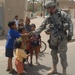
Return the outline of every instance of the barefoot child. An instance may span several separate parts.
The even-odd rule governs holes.
[[[22,48],[23,46],[23,45],[22,41],[18,40],[15,42],[16,51],[15,55],[16,55],[15,63],[18,74],[19,75],[23,75],[24,68],[23,65],[23,59],[25,58],[26,59],[30,54],[27,55]]]
[[[38,54],[40,52],[40,47],[41,47],[41,36],[40,35],[35,35],[35,34],[31,36],[30,40],[31,39],[31,46],[32,46],[32,51],[34,51],[35,52],[35,56],[36,56],[36,64],[39,64],[39,62],[38,62]],[[31,30],[34,31],[36,27],[35,24],[31,24]],[[31,64],[32,64],[32,59],[31,59]],[[32,52],[33,53],[33,52]],[[32,55],[33,55],[33,54]]]

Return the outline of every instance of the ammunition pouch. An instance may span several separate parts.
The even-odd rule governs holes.
[[[58,46],[52,45],[50,38],[47,42],[48,42],[49,46],[49,48],[54,49],[58,49]]]
[[[70,26],[69,25],[68,23],[64,23],[63,26],[63,31],[64,31],[68,30]]]

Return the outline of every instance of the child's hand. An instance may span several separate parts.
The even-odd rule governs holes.
[[[26,56],[29,57],[31,55],[29,54]]]
[[[25,33],[26,37],[27,36],[31,35],[29,33]]]
[[[27,33],[23,33],[25,34],[21,34],[21,36],[29,36],[31,34]]]

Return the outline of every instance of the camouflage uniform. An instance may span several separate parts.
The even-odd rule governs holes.
[[[66,39],[73,36],[73,25],[69,15],[65,13],[65,12],[58,9],[57,9],[55,13],[51,14],[46,18],[45,19],[41,25],[34,33],[38,34],[41,33],[45,28],[45,32],[50,34],[50,37],[48,41],[49,45],[49,46],[52,50],[51,53],[53,61],[53,64],[57,65],[58,61],[58,55],[57,54],[59,53],[61,60],[61,64],[63,68],[66,68],[68,66],[66,53],[67,51],[67,40],[69,39]]]

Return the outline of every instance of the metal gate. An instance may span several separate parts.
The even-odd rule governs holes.
[[[3,24],[4,18],[3,19],[4,15],[3,17],[4,11],[3,13],[4,9],[3,11],[4,7],[3,2],[0,2],[0,35],[2,35],[3,28]]]

